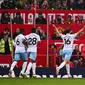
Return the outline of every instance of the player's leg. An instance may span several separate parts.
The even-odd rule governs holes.
[[[28,57],[26,52],[20,54],[21,58],[24,62],[22,66],[21,74],[22,72],[22,74],[25,73],[26,68],[27,64]]]
[[[28,57],[26,52],[24,53],[22,53],[20,54],[21,58],[24,62],[22,66],[22,71],[21,69],[20,75],[25,78],[27,78],[27,74],[26,76],[25,72],[27,64]]]
[[[65,59],[64,60],[60,65],[59,67],[56,67],[57,72],[55,73],[58,75],[61,68],[62,68],[69,62],[71,55],[70,51],[64,50],[63,53],[64,56],[65,54]]]
[[[32,52],[31,56],[34,56],[32,58],[33,64],[32,65],[32,69],[33,75],[36,75],[36,57],[37,53],[36,52]]]
[[[68,77],[71,77],[70,70],[70,64],[69,64],[71,56],[72,56],[72,50],[68,51],[68,53],[66,55],[65,59],[69,61],[66,65],[66,69],[67,71]]]
[[[26,72],[27,75],[30,75],[30,71],[32,67],[32,61],[30,57],[30,61],[27,67]],[[29,51],[28,56],[30,56],[30,52]]]
[[[68,63],[66,64],[66,68],[68,76],[69,77],[71,77],[70,70],[70,64]]]
[[[65,62],[63,62],[58,66],[60,67],[56,67],[56,75],[58,75],[60,70],[65,64]],[[60,55],[64,56],[65,54],[63,50],[60,50]],[[65,60],[63,59],[62,59],[63,61]]]
[[[30,62],[27,67],[26,73],[29,74],[32,67],[33,76],[36,76],[36,61],[35,63],[36,59],[36,52],[31,52],[30,55]]]
[[[36,62],[34,61],[32,65],[32,69],[33,75],[36,75]]]
[[[59,67],[56,67],[56,75],[58,75],[61,68],[62,68],[66,65],[68,61],[66,60],[64,60],[60,65]]]
[[[9,72],[9,76],[12,77],[12,72],[15,66],[20,59],[20,54],[16,53],[15,52],[14,60],[12,64],[11,65]]]

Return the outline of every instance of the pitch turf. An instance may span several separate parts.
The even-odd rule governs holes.
[[[33,78],[28,79],[24,79],[14,78],[16,79],[7,78],[3,79],[5,78],[0,78],[0,85],[85,85],[85,79],[84,78],[82,79],[73,79],[75,78],[67,79],[58,79],[56,78],[52,79],[48,78],[44,79],[31,79]]]

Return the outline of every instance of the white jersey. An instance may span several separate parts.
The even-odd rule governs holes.
[[[37,45],[40,40],[41,42],[40,37],[40,36],[34,33],[30,33],[32,34],[26,35],[26,38],[28,42],[28,47],[27,52],[37,52]]]
[[[15,45],[16,49],[15,47],[15,53],[21,53],[26,52],[25,47],[24,43],[23,45],[23,41],[25,38],[25,36],[21,34],[19,34],[15,39]]]
[[[61,34],[61,38],[63,39],[63,46],[64,44],[63,50],[72,50],[73,49],[73,45],[74,39],[76,36],[76,34],[65,34],[67,35]]]

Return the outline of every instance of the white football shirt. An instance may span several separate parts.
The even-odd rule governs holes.
[[[40,40],[41,42],[40,37],[40,36],[34,33],[30,33],[29,35],[26,35],[26,38],[28,42],[28,47],[27,52],[37,52],[37,45]]]
[[[25,38],[25,36],[21,34],[19,34],[15,39],[15,45],[16,43],[15,48],[15,53],[19,53],[26,52],[25,47],[24,43],[23,45],[23,41]]]
[[[74,39],[75,38],[77,34],[65,34],[67,35],[62,34],[60,35],[63,40],[63,46],[64,44],[63,50],[72,50],[73,49],[73,45]]]

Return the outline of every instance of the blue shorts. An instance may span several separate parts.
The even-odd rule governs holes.
[[[70,59],[72,55],[73,50],[60,50],[60,54],[63,56],[63,60],[70,60]]]
[[[28,54],[29,58],[35,61],[36,61],[36,59],[37,53],[35,52],[28,52]]]
[[[21,58],[23,61],[27,61],[28,59],[27,53],[25,52],[23,53],[15,53],[14,60],[15,61],[19,61]]]

